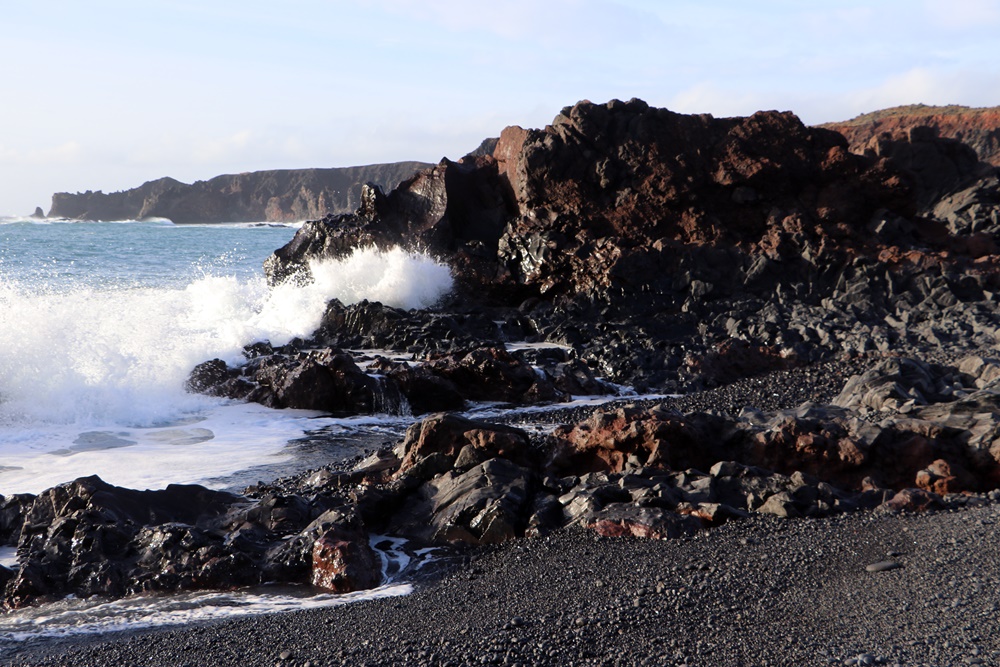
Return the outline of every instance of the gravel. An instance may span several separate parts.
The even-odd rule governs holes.
[[[866,512],[823,519],[783,520],[765,516],[734,522],[686,540],[603,539],[578,529],[474,551],[468,561],[431,581],[419,582],[413,595],[334,608],[70,641],[53,641],[22,647],[0,664],[42,666],[181,665],[313,667],[344,665],[943,665],[1000,664],[1000,635],[997,631],[1000,552],[996,550],[1000,505],[900,517]],[[903,566],[872,570],[867,566],[887,561]]]

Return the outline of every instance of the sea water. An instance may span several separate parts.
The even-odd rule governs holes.
[[[359,250],[344,260],[312,264],[313,284],[268,287],[261,267],[266,256],[290,240],[298,226],[263,224],[178,225],[165,221],[115,223],[0,219],[0,495],[34,493],[81,476],[96,475],[115,485],[152,490],[174,483],[196,483],[230,489],[359,453],[374,440],[396,439],[409,422],[389,414],[337,420],[312,411],[276,410],[186,392],[183,385],[194,365],[214,357],[239,364],[243,346],[264,339],[278,346],[315,330],[330,298],[352,303],[365,298],[404,308],[427,307],[451,289],[450,270],[425,256],[399,251]],[[362,596],[401,595],[410,589],[405,583],[389,583],[376,591],[345,598],[276,589],[133,599],[115,602],[72,599],[0,616],[0,649],[8,641],[336,604]],[[10,566],[15,555],[7,548],[0,556]]]
[[[240,472],[267,465],[271,470],[294,454],[286,445],[309,430],[349,432],[368,426],[372,419],[333,420],[305,411],[279,411],[187,393],[183,385],[193,366],[212,357],[239,364],[243,346],[264,339],[278,346],[315,330],[329,298],[351,303],[367,298],[406,308],[431,305],[452,287],[449,270],[427,257],[397,251],[360,250],[348,259],[313,265],[315,281],[307,286],[267,286],[262,269],[263,259],[293,236],[295,226],[258,224],[181,226],[164,221],[122,223],[9,220],[0,224],[0,494],[33,493],[80,476],[96,474],[109,483],[136,488],[162,488],[170,483],[200,483],[215,487],[236,486]]]

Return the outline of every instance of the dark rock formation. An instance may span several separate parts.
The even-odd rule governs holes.
[[[244,366],[232,368],[217,358],[200,364],[191,373],[186,386],[192,391],[257,402],[270,407],[319,410],[338,415],[422,413],[463,408],[467,401],[521,404],[548,403],[568,399],[570,390],[593,395],[617,393],[615,388],[596,379],[586,366],[561,359],[537,360],[540,366],[533,366],[520,356],[501,347],[483,346],[417,363],[396,362],[378,355],[360,357],[369,368],[362,370],[350,354],[335,348],[324,348],[302,353],[294,349],[271,350],[253,357]]]
[[[359,206],[362,185],[369,182],[391,187],[429,165],[417,161],[341,168],[263,171],[221,176],[187,185],[169,177],[148,182],[137,188],[115,193],[91,192],[54,194],[49,216],[93,220],[139,220],[149,218],[167,218],[178,224],[193,223],[272,221],[281,222],[300,221],[353,210]]]
[[[230,588],[272,581],[313,584],[340,592],[369,588],[380,582],[380,565],[369,547],[367,530],[353,511],[335,512],[333,508],[345,502],[331,495],[309,499],[269,494],[255,501],[198,486],[172,485],[161,491],[139,491],[111,486],[96,477],[86,477],[51,489],[20,504],[18,552],[19,568],[7,577],[3,602],[8,609],[67,595],[117,597],[140,592]]]
[[[392,349],[420,355],[456,352],[452,337],[461,340],[463,349],[498,341],[483,315],[505,323],[507,340],[564,344],[594,374],[617,383],[669,392],[724,384],[738,378],[840,355],[917,349],[921,346],[974,348],[995,343],[1000,316],[985,294],[1000,290],[1000,255],[996,244],[998,180],[967,146],[922,130],[874,141],[865,154],[852,154],[844,137],[830,130],[806,127],[791,113],[762,112],[745,119],[678,115],[634,100],[597,105],[585,101],[566,109],[544,130],[505,129],[491,155],[444,162],[386,193],[369,188],[357,213],[311,222],[265,263],[272,283],[293,275],[308,281],[308,259],[341,256],[364,244],[428,249],[452,265],[457,293],[435,313],[414,315],[335,308],[317,336],[324,344],[382,340]],[[417,319],[430,333],[421,340],[388,332]]]
[[[873,508],[883,512],[916,511],[986,502],[984,492],[1000,499],[1000,408],[997,404],[1000,361],[972,356],[954,365],[929,364],[906,358],[888,360],[849,380],[834,405],[804,404],[798,408],[766,412],[746,408],[739,414],[673,411],[666,405],[599,410],[583,421],[558,427],[550,435],[532,436],[519,429],[440,413],[413,425],[394,451],[382,450],[349,470],[328,468],[248,489],[249,499],[189,486],[142,492],[115,488],[91,477],[40,494],[0,500],[0,535],[8,543],[18,535],[19,569],[0,572],[6,605],[13,607],[64,594],[116,596],[140,591],[221,588],[270,581],[302,582],[339,593],[378,584],[378,560],[368,543],[368,530],[438,544],[491,544],[579,525],[603,535],[669,539],[756,513],[798,518]]]

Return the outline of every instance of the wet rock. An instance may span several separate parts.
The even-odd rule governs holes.
[[[314,543],[312,551],[312,561],[311,584],[319,588],[336,593],[347,593],[372,588],[378,585],[381,579],[380,564],[377,557],[368,544],[365,536],[353,535],[346,535],[334,528],[322,534]]]
[[[5,606],[18,607],[43,597],[68,594],[119,596],[130,590],[141,590],[149,575],[142,562],[136,563],[131,556],[137,549],[141,554],[149,525],[172,525],[171,531],[186,533],[192,546],[205,535],[196,524],[218,520],[237,500],[236,496],[195,486],[172,485],[162,491],[138,491],[110,486],[95,476],[50,489],[36,497],[24,518],[19,544],[21,569],[5,590]],[[177,575],[175,588],[197,586],[195,571],[204,567],[206,553],[194,555],[203,544],[199,543],[187,562],[178,565],[185,573]],[[153,571],[162,572],[158,562]]]
[[[17,546],[24,520],[25,514],[34,502],[35,496],[28,494],[16,494],[9,496],[0,496],[0,546]]]
[[[451,383],[469,401],[497,401],[511,403],[532,403],[564,400],[569,397],[557,389],[549,378],[539,373],[529,365],[502,348],[488,347],[474,350],[468,353],[448,356],[426,363],[423,367],[426,371]]]

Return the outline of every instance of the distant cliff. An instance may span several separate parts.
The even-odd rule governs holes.
[[[262,171],[220,176],[188,185],[171,178],[162,178],[129,190],[112,193],[95,192],[54,194],[48,217],[99,220],[123,220],[153,218],[167,218],[176,223],[195,223],[269,221],[295,221],[321,218],[327,215],[354,211],[359,205],[359,196],[362,185],[371,182],[390,189],[420,170],[432,166],[421,162],[401,162],[341,168]]]
[[[934,128],[941,137],[957,139],[973,148],[981,160],[1000,167],[1000,107],[976,108],[955,105],[949,106],[910,105],[890,108],[865,114],[847,121],[826,124],[822,127],[840,132],[848,139],[852,152],[862,152],[872,138],[887,133],[894,140],[903,139],[911,128],[923,126]]]

